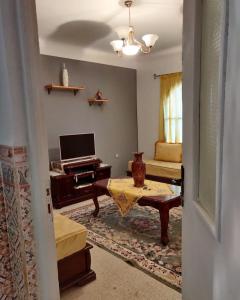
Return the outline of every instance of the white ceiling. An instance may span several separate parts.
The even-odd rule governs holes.
[[[115,64],[120,64],[124,60],[125,64],[130,66],[132,61],[140,58],[119,58],[114,54],[110,45],[110,41],[118,38],[116,28],[128,25],[128,10],[124,6],[122,0],[50,0],[36,0],[40,48],[41,53],[82,59],[99,62],[108,63],[115,60]],[[132,9],[132,22],[135,29],[136,38],[141,39],[142,35],[149,33],[157,33],[159,38],[151,54],[153,56],[160,52],[177,47],[181,47],[182,39],[182,10],[183,0],[135,0]]]

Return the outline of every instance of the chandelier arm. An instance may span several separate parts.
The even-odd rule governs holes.
[[[147,54],[151,52],[151,47],[148,47],[141,42],[140,42],[136,39],[133,40],[136,42],[139,46],[140,44],[141,49],[140,47],[142,53]]]
[[[142,43],[143,42],[138,41],[135,37],[134,40],[134,42],[141,46],[142,47],[146,46]]]

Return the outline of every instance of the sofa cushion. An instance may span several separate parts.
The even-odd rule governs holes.
[[[66,217],[57,213],[54,213],[54,226],[55,238],[57,254],[57,259],[59,260],[81,250],[86,246],[87,230],[84,226],[74,221],[73,221]]]
[[[162,161],[170,162],[174,162],[178,163],[182,162],[182,144],[172,144],[157,142],[155,145],[155,160]]]
[[[157,176],[162,177],[174,179],[181,179],[181,163],[169,162],[153,160],[144,160],[144,161],[146,165],[146,174],[149,175]],[[128,170],[131,171],[132,171],[132,162],[134,161],[129,161],[128,164]]]

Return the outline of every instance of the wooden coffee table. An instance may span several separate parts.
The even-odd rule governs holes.
[[[173,195],[159,196],[144,196],[138,200],[137,204],[141,206],[149,206],[154,208],[158,210],[160,215],[161,229],[161,236],[160,241],[165,245],[167,245],[169,241],[168,234],[169,212],[171,208],[180,206],[182,203],[181,195],[180,194],[181,190],[180,186],[170,185],[171,188],[174,193]],[[95,205],[95,210],[93,214],[95,218],[99,211],[99,207],[98,196],[102,195],[106,195],[111,196],[107,188],[108,184],[108,179],[104,179],[95,182],[94,187],[95,195],[93,200]]]

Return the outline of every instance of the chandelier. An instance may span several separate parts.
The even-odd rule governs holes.
[[[136,55],[141,50],[142,53],[146,54],[150,53],[151,49],[154,45],[155,43],[158,39],[158,35],[154,34],[147,34],[142,37],[142,39],[144,43],[140,42],[135,38],[134,33],[134,28],[131,24],[131,7],[133,3],[133,1],[129,0],[124,2],[125,6],[129,9],[129,21],[128,34],[126,38],[123,38],[118,40],[114,40],[110,43],[113,48],[114,51],[120,56],[122,53],[126,55]]]

